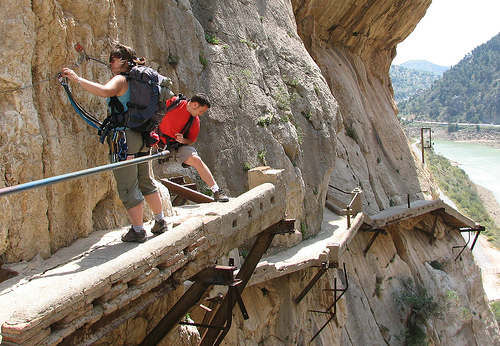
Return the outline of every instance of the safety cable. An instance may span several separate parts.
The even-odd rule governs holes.
[[[74,47],[77,52],[80,53],[80,59],[73,65],[67,67],[72,69],[81,65],[84,61],[88,61],[92,60],[108,67],[107,63],[96,58],[89,56],[85,51],[83,47],[79,44],[75,44]],[[36,83],[24,86],[17,88],[0,91],[0,95],[1,94],[18,91],[27,89],[49,81],[60,77],[60,74],[45,79]]]
[[[36,83],[17,88],[1,91],[0,90],[0,94],[18,91],[30,88],[49,81],[55,79],[59,78],[60,74],[45,79]],[[73,68],[77,67],[83,63],[83,61],[87,60],[87,58],[83,55],[82,55],[79,60],[78,62],[73,65],[69,66],[69,68]]]
[[[328,187],[332,188],[342,193],[347,194],[351,194],[351,192],[344,191],[339,188],[336,187],[330,184],[329,183]]]

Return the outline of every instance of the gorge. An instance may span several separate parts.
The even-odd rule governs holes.
[[[430,174],[411,149],[398,118],[388,71],[398,43],[408,37],[432,1],[373,0],[219,0],[113,1],[24,0],[3,4],[0,32],[4,38],[3,61],[8,62],[0,72],[0,137],[2,186],[11,186],[107,163],[107,149],[98,142],[95,132],[74,114],[56,77],[63,67],[74,65],[80,56],[72,47],[79,42],[89,55],[105,60],[114,41],[132,45],[149,64],[174,80],[172,90],[189,95],[205,90],[214,105],[203,118],[197,149],[235,203],[252,203],[247,167],[269,166],[282,171],[275,188],[260,187],[258,198],[272,201],[270,215],[295,220],[296,233],[273,242],[273,252],[316,238],[322,229],[327,199],[341,207],[349,205],[351,190],[361,188],[363,210],[370,218],[402,205],[437,199],[437,188]],[[345,273],[340,266],[328,272],[302,304],[292,307],[291,300],[315,274],[306,269],[249,285],[242,295],[252,319],[244,320],[236,307],[232,327],[224,340],[227,344],[304,345],[326,320],[320,316],[312,316],[307,310],[320,305],[326,309],[332,301],[325,301],[320,290],[333,288],[331,283],[347,274],[350,288],[339,302],[337,318],[316,339],[316,344],[351,345],[399,345],[419,337],[437,345],[500,344],[498,329],[482,288],[481,275],[470,251],[466,251],[457,262],[452,247],[462,243],[459,229],[439,214],[428,213],[381,226],[386,234],[378,237],[367,253],[363,251],[373,234],[358,232],[341,257],[347,268]],[[0,255],[6,265],[35,259],[50,261],[51,256],[100,231],[127,225],[126,215],[121,206],[110,173],[5,197],[0,205]],[[202,263],[213,264],[233,249],[219,243],[204,254],[186,254],[186,268],[172,273],[172,291],[142,316],[134,316],[96,342],[100,344],[138,344],[185,291],[184,283]],[[85,78],[103,83],[111,76],[105,68],[86,60],[74,68]],[[104,118],[105,102],[73,86],[75,97],[92,113]],[[3,319],[2,335],[13,333],[32,321],[18,312]],[[221,226],[221,232],[244,228],[242,218]],[[6,300],[11,288],[2,286],[0,301]],[[57,329],[53,324],[37,336],[45,337]],[[126,289],[128,283],[121,282],[112,289]],[[173,218],[177,212],[170,205],[166,211]],[[208,213],[200,217],[206,221],[215,215]],[[196,179],[189,169],[181,172]],[[259,222],[268,227],[271,219]],[[165,247],[174,252],[168,240]],[[140,246],[131,252],[141,253]]]

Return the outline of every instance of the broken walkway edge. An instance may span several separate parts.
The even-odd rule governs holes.
[[[342,254],[347,250],[350,243],[361,229],[366,227],[375,229],[379,229],[410,219],[441,210],[440,216],[446,224],[456,229],[464,228],[479,229],[480,225],[440,199],[435,200],[423,200],[413,201],[408,209],[407,204],[391,207],[371,216],[364,212],[358,212],[348,228],[345,216],[336,216],[334,221],[326,219],[335,214],[326,207],[324,211],[324,221],[321,228],[330,228],[331,230],[325,230],[328,237],[314,243],[304,241],[278,254],[264,257],[257,267],[255,272],[247,286],[254,285],[312,267],[322,267],[326,262],[337,268],[342,261]]]
[[[2,343],[15,345],[58,344],[84,325],[91,325],[106,317],[126,309],[129,304],[168,280],[178,283],[183,282],[207,266],[214,265],[217,260],[270,226],[283,219],[285,214],[285,189],[266,182],[227,203],[211,203],[199,208],[198,213],[166,233],[150,238],[143,244],[117,243],[92,252],[87,256],[50,270],[0,297],[2,316],[10,316],[2,323]]]

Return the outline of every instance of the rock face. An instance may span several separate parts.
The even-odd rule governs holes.
[[[72,66],[83,77],[103,84],[112,76],[106,68],[92,61],[80,61],[72,45],[80,43],[89,55],[105,61],[114,41],[133,46],[151,65],[173,79],[173,91],[189,95],[202,90],[212,99],[213,107],[203,117],[197,149],[214,174],[218,184],[235,197],[248,189],[246,168],[266,165],[284,170],[287,192],[287,217],[296,219],[304,236],[314,236],[320,227],[327,193],[347,204],[350,197],[338,190],[349,192],[360,185],[363,189],[365,210],[372,214],[393,205],[433,196],[435,189],[431,178],[415,157],[398,122],[388,71],[398,43],[410,34],[432,1],[302,0],[235,0],[217,1],[189,0],[141,1],[22,1],[2,4],[0,33],[5,39],[0,53],[5,63],[0,71],[0,148],[2,158],[0,186],[10,186],[107,163],[107,148],[98,143],[95,131],[76,116],[55,76],[66,66]],[[367,240],[361,236],[351,255],[352,289],[349,302],[339,304],[340,324],[333,323],[321,337],[324,344],[400,344],[413,310],[396,305],[399,292],[426,298],[419,285],[444,305],[447,291],[452,291],[471,308],[463,323],[452,326],[436,318],[416,324],[438,344],[447,344],[447,340],[473,340],[480,345],[490,342],[487,330],[493,323],[488,315],[479,273],[470,256],[460,264],[445,260],[445,289],[442,272],[425,263],[442,257],[459,238],[455,234],[443,249],[428,248],[416,234],[404,229],[395,229],[365,259],[360,251]],[[0,198],[0,254],[7,263],[50,254],[97,229],[111,228],[128,222],[118,199],[111,174],[103,174]],[[232,330],[228,338],[256,343],[285,344],[304,344],[324,320],[313,316],[314,328],[304,334],[294,334],[287,340],[286,329],[303,327],[311,318],[307,311],[315,302],[305,302],[300,316],[292,316],[282,295],[301,283],[303,272],[253,290],[256,311],[265,325],[244,325],[247,331]],[[105,118],[105,102],[72,84],[76,99],[91,113]],[[469,282],[459,281],[464,274],[472,278]],[[269,328],[284,328],[280,332],[268,333]]]
[[[372,234],[358,235],[350,246],[345,259],[348,282],[348,289],[336,306],[336,317],[326,325],[330,315],[312,311],[326,311],[328,307],[333,305],[335,282],[337,290],[347,287],[343,270],[330,269],[297,306],[294,301],[301,290],[310,282],[317,271],[313,269],[253,286],[244,291],[243,298],[247,305],[250,319],[245,322],[238,311],[234,311],[235,323],[241,328],[232,328],[226,338],[230,340],[252,340],[255,344],[284,345],[308,345],[310,340],[318,333],[311,344],[324,345],[405,345],[409,344],[426,345],[469,345],[473,344],[494,345],[499,343],[496,323],[490,311],[482,288],[481,277],[476,264],[470,253],[455,261],[449,243],[464,243],[458,232],[454,232],[437,242],[435,247],[428,247],[428,237],[422,232],[394,229],[386,236],[382,236],[377,239],[365,257],[362,253]],[[325,328],[319,333],[321,327],[326,324]]]

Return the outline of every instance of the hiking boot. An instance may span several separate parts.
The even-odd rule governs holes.
[[[155,223],[151,230],[152,233],[155,234],[161,234],[168,230],[168,225],[166,220],[164,219],[163,219],[160,221],[155,220]]]
[[[133,227],[131,227],[127,233],[123,234],[121,238],[123,242],[136,242],[143,243],[146,239],[146,233],[144,229],[142,229],[138,232],[134,231]]]
[[[228,196],[220,189],[218,191],[214,193],[214,200],[217,202],[228,202],[229,200]]]

